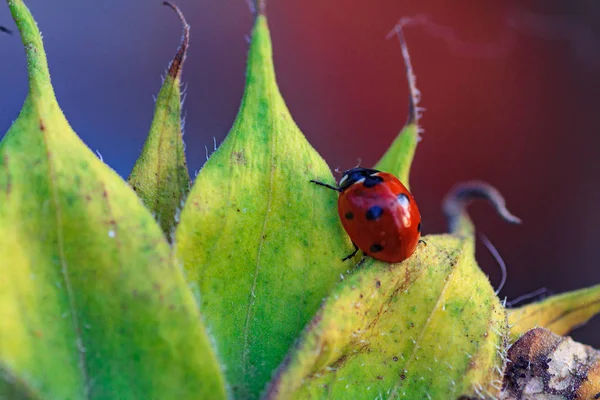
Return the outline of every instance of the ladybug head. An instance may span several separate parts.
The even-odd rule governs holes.
[[[343,175],[338,184],[340,190],[343,191],[359,181],[370,180],[372,179],[367,179],[376,176],[380,171],[372,169],[369,169],[358,167],[348,170],[343,172]]]

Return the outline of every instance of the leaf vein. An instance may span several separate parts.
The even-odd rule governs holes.
[[[269,171],[269,187],[267,195],[266,209],[262,229],[260,235],[253,282],[250,294],[247,308],[243,339],[242,365],[243,377],[248,373],[248,348],[250,325],[253,307],[256,296],[255,292],[258,279],[258,275],[260,271],[260,263],[263,247],[265,240],[265,235],[271,209],[271,205],[273,194],[274,184],[273,186],[275,165],[274,164],[276,144],[276,136],[274,133],[271,137],[271,153]],[[272,104],[272,100],[269,92],[267,104]]]
[[[79,366],[84,379],[84,398],[90,398],[90,382],[87,369],[86,357],[83,343],[81,341],[81,326],[77,315],[76,304],[69,274],[68,264],[66,260],[64,240],[64,234],[62,224],[63,218],[59,200],[58,193],[55,186],[56,182],[56,173],[53,169],[52,157],[50,152],[46,130],[42,129],[42,136],[48,161],[48,166],[49,184],[51,195],[51,199],[54,204],[56,224],[58,247],[61,271],[65,285],[74,330],[77,336],[76,346],[79,357]],[[32,102],[37,109],[38,115],[42,115],[40,108],[37,102]]]
[[[411,354],[407,359],[404,365],[403,369],[407,370],[409,364],[413,363],[415,355],[420,346],[419,345],[422,341],[424,336],[427,331],[429,325],[441,306],[442,302],[445,298],[445,293],[449,287],[459,266],[459,260],[456,260],[448,277],[439,295],[437,300],[421,330],[419,336],[414,344],[413,350]],[[393,391],[391,397],[395,396],[400,386],[396,384]],[[453,395],[455,389],[453,387]]]

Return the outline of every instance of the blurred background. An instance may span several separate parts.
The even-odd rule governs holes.
[[[515,1],[373,0],[369,1],[269,0],[268,12],[279,84],[294,118],[312,144],[334,168],[346,169],[355,166],[359,157],[365,167],[373,165],[402,128],[407,116],[407,87],[399,43],[384,38],[401,17],[414,17],[405,32],[425,110],[421,123],[424,130],[411,175],[412,190],[419,202],[425,234],[446,230],[440,207],[442,198],[455,182],[478,178],[492,183],[506,196],[508,207],[525,222],[520,227],[503,223],[489,205],[477,204],[470,207],[477,228],[491,239],[508,265],[508,282],[500,295],[510,300],[543,287],[555,293],[600,283],[600,159],[600,2],[593,0],[571,2],[555,0]],[[27,0],[43,33],[57,98],[76,133],[124,178],[128,175],[145,141],[162,76],[179,43],[182,29],[174,13],[158,1],[118,0],[87,2],[73,0]],[[182,76],[187,85],[185,139],[191,176],[203,166],[207,152],[224,139],[236,115],[243,90],[247,45],[252,19],[244,0],[176,0],[192,26],[190,51]],[[0,34],[0,132],[4,133],[17,116],[27,91],[24,51],[6,5],[0,6],[0,24],[15,31],[15,35]],[[573,334],[574,338],[600,348],[600,316]],[[499,267],[480,242],[477,260],[496,286],[500,278]]]

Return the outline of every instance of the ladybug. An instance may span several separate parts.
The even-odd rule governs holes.
[[[416,203],[412,195],[404,185],[392,174],[372,169],[357,167],[344,172],[336,187],[316,180],[310,182],[329,188],[338,192],[338,211],[340,219],[345,230],[354,244],[355,250],[342,261],[348,260],[353,257],[359,249],[365,254],[375,259],[390,263],[401,262],[412,255],[420,239],[421,231],[421,217]]]

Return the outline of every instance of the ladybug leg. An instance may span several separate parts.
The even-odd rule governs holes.
[[[359,267],[364,263],[368,256],[365,254],[364,253],[360,261],[357,263],[356,267]]]
[[[418,243],[422,243],[423,245],[427,246],[427,244],[423,239],[419,239]]]
[[[334,190],[338,192],[342,192],[340,191],[342,190],[335,186],[327,184],[323,182],[315,180],[310,180],[310,182],[314,183],[321,186]]]
[[[354,250],[352,253],[342,259],[342,261],[346,261],[354,257],[357,253],[359,249],[353,242],[353,244],[355,249]]]

